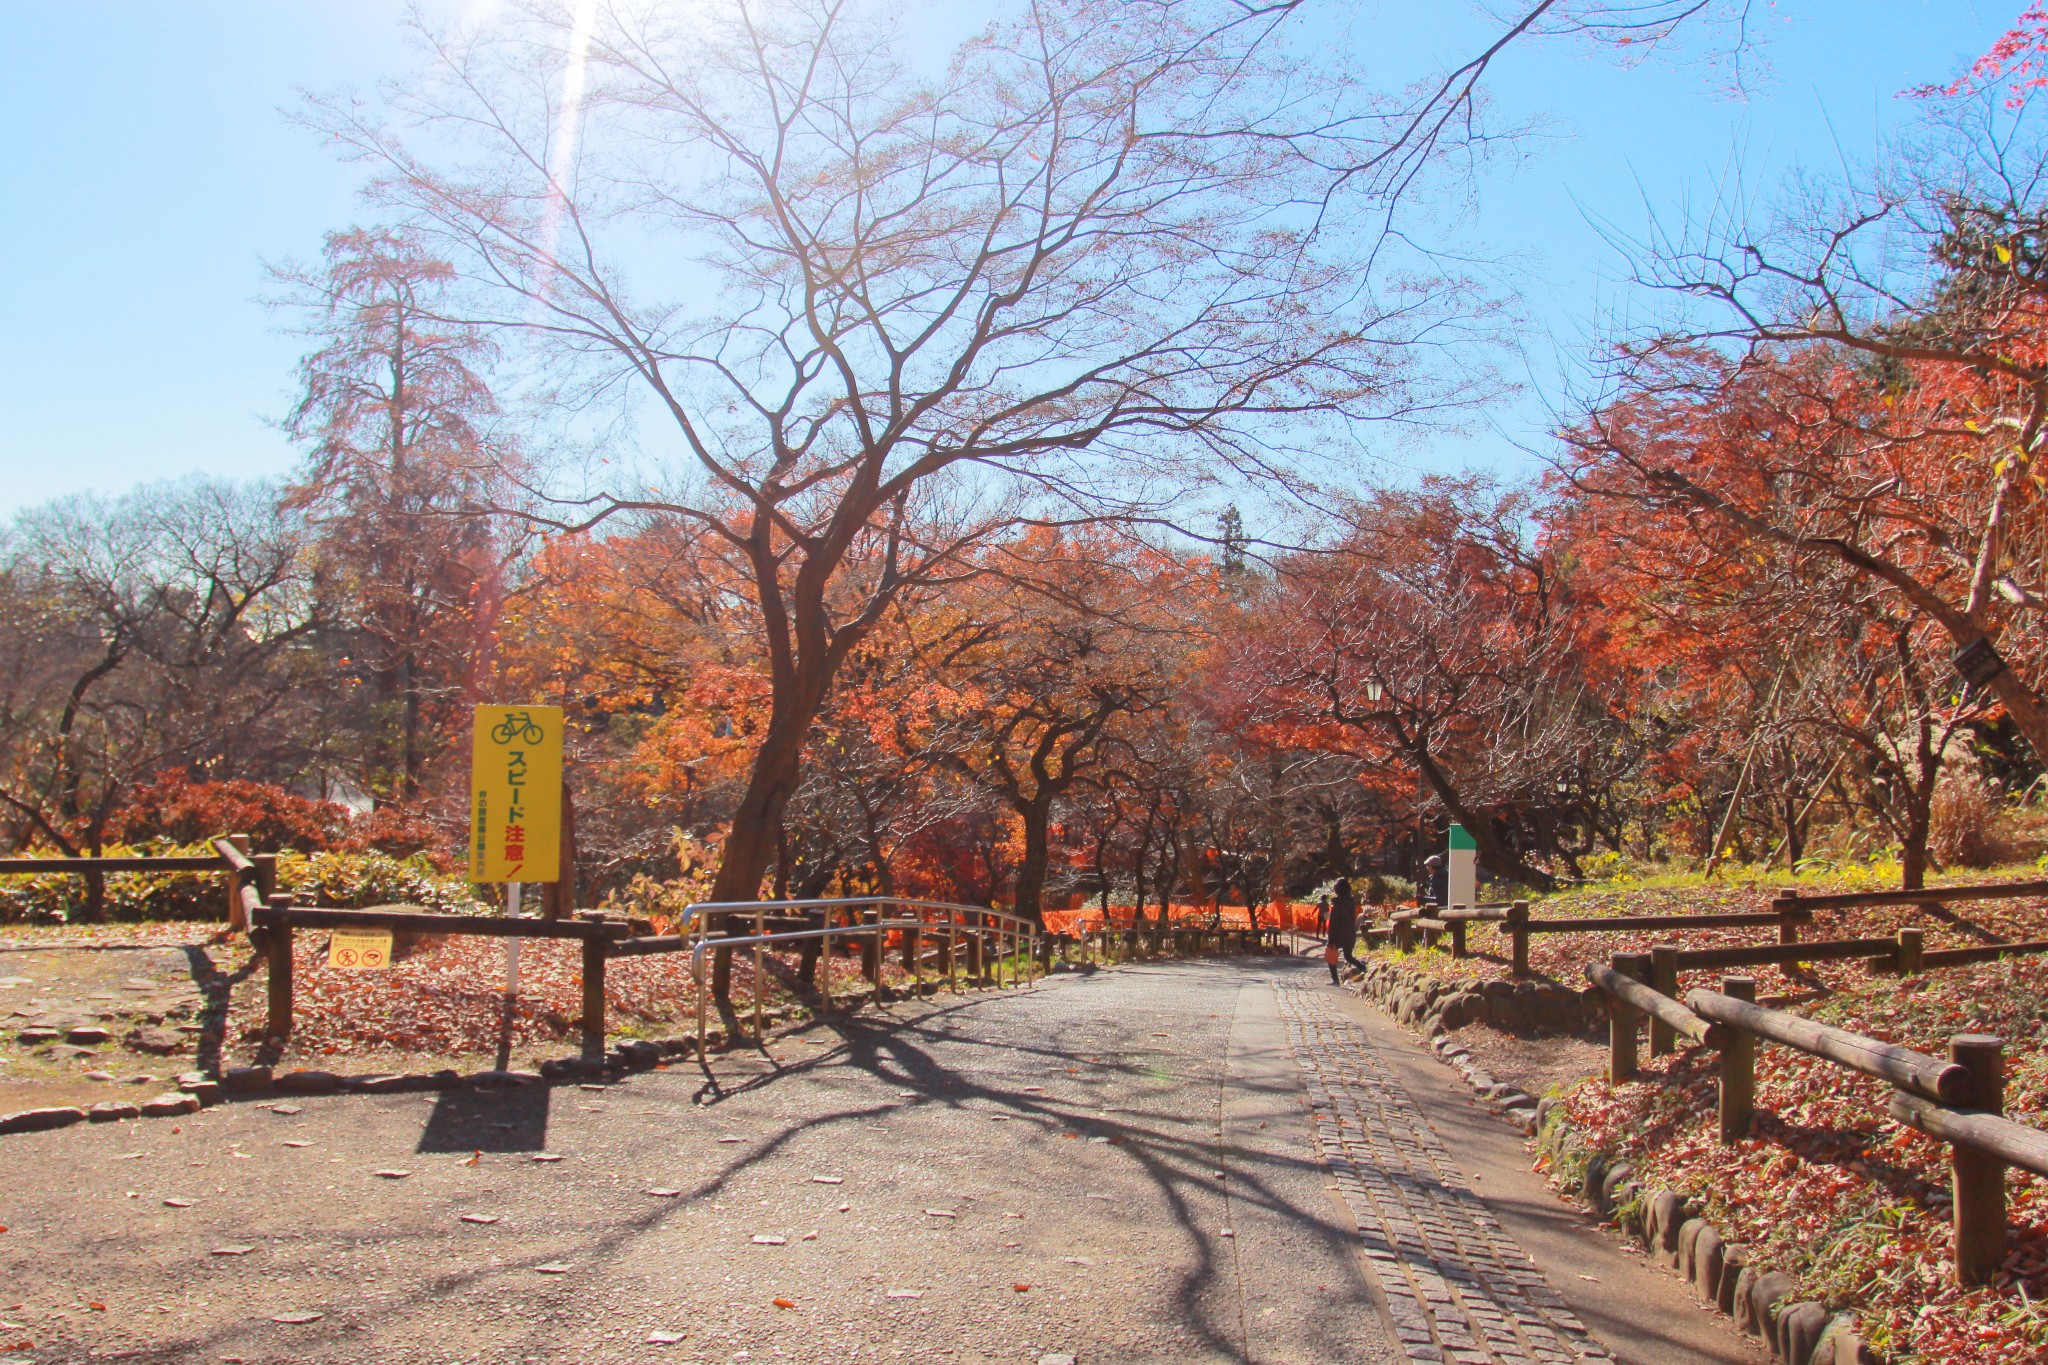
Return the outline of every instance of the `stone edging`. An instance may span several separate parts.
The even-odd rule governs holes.
[[[1696,1207],[1668,1189],[1645,1193],[1625,1162],[1611,1165],[1597,1155],[1590,1163],[1580,1193],[1589,1206],[1650,1253],[1654,1261],[1678,1272],[1706,1304],[1733,1318],[1738,1330],[1764,1339],[1775,1359],[1791,1365],[1883,1365],[1883,1359],[1861,1339],[1853,1313],[1829,1315],[1820,1303],[1791,1301],[1795,1283],[1787,1274],[1750,1268],[1741,1249],[1699,1215]],[[1448,1032],[1484,1017],[1507,1022],[1577,1028],[1599,1007],[1583,994],[1552,987],[1511,986],[1506,990],[1466,989],[1377,956],[1369,961],[1357,989],[1402,1024],[1425,1035],[1430,1053],[1459,1072],[1477,1095],[1524,1133],[1532,1136],[1548,1124],[1563,1124],[1553,1098],[1536,1099],[1479,1068],[1468,1050],[1448,1037]]]
[[[1626,1162],[1610,1164],[1597,1155],[1589,1162],[1579,1193],[1600,1216],[1611,1220],[1659,1264],[1676,1271],[1705,1303],[1733,1318],[1737,1330],[1763,1338],[1774,1359],[1793,1365],[1882,1365],[1883,1359],[1861,1339],[1854,1313],[1829,1314],[1821,1303],[1794,1300],[1795,1281],[1786,1273],[1749,1266],[1745,1251],[1699,1215],[1696,1204],[1668,1189],[1645,1191]]]
[[[1472,988],[1415,971],[1394,960],[1376,956],[1368,960],[1358,991],[1402,1024],[1426,1036],[1432,1054],[1457,1069],[1478,1096],[1527,1135],[1535,1132],[1542,1114],[1538,1100],[1513,1085],[1501,1082],[1477,1066],[1468,1050],[1445,1037],[1450,1031],[1484,1019],[1530,1026],[1575,1029],[1583,1027],[1596,1007],[1580,993],[1556,986],[1527,983],[1488,982]]]

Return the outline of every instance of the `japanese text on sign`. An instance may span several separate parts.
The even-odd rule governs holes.
[[[353,970],[372,970],[388,967],[391,961],[393,936],[389,931],[361,930],[337,930],[330,936],[328,961],[329,967]]]
[[[553,882],[559,874],[563,715],[560,708],[545,706],[478,706],[475,713],[472,774],[471,879],[477,882]]]

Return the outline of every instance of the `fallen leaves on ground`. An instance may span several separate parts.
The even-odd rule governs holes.
[[[326,934],[300,933],[294,943],[295,986],[293,1048],[298,1055],[365,1055],[392,1049],[442,1056],[494,1052],[508,1030],[514,1048],[559,1043],[581,1028],[582,988],[580,943],[566,940],[523,940],[520,947],[519,994],[507,1017],[504,940],[463,935],[428,939],[390,967],[377,971],[343,971],[326,966]],[[606,994],[608,1019],[621,1026],[694,1024],[696,995],[687,952],[618,959],[607,965]],[[229,1038],[261,1037],[265,1024],[266,996],[261,971],[233,996]],[[736,952],[733,967],[733,999],[744,1014],[752,1006],[754,983],[752,956]],[[767,1002],[777,1006],[791,999],[781,980],[795,973],[797,957],[769,955]],[[865,988],[856,959],[834,957],[834,993],[844,997]]]
[[[1670,1188],[1698,1200],[1710,1222],[1753,1251],[1750,1264],[1785,1270],[1798,1281],[1800,1296],[1863,1312],[1866,1337],[1894,1360],[1999,1365],[2048,1350],[2048,1314],[2039,1306],[2048,1294],[2048,1183],[2020,1170],[2008,1174],[2008,1257],[1991,1287],[1967,1292],[1953,1286],[1946,1146],[1895,1124],[1885,1114],[1888,1085],[1791,1049],[1765,1044],[1756,1053],[1757,1118],[1750,1137],[1726,1147],[1717,1140],[1717,1054],[1694,1048],[1646,1062],[1641,1080],[1615,1086],[1602,1079],[1585,1081],[1562,1099],[1575,1145],[1631,1164],[1645,1188]],[[2021,1121],[2048,1127],[2048,958],[2024,958],[1972,968],[1945,969],[1912,979],[1867,978],[1829,999],[1803,1004],[1796,1012],[1871,1037],[1943,1056],[1951,1034],[1982,1031],[2005,1039],[2007,1114]],[[1567,1184],[1572,1162],[1555,1161],[1552,1176]]]

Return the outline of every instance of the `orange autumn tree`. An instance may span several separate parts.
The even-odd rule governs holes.
[[[1033,525],[1167,517],[1220,482],[1313,482],[1365,426],[1472,399],[1475,385],[1457,366],[1426,372],[1436,339],[1486,311],[1458,263],[1419,247],[1410,204],[1493,135],[1481,122],[1481,83],[1502,51],[1545,34],[1570,33],[1644,52],[1719,5],[1715,0],[1522,0],[1438,79],[1376,89],[1300,33],[1307,6],[1203,0],[1147,5],[1091,0],[1005,5],[942,62],[890,64],[892,6],[800,0],[731,23],[662,5],[516,6],[497,21],[427,35],[430,70],[382,106],[344,98],[317,104],[313,116],[342,151],[373,168],[372,196],[449,252],[471,293],[460,315],[542,348],[552,387],[638,403],[651,456],[553,486],[552,523],[570,529],[654,509],[701,527],[743,575],[768,683],[768,712],[732,820],[714,894],[726,900],[757,896],[802,771],[802,749],[841,669],[904,592],[947,579],[980,550]],[[551,93],[574,86],[582,101],[566,122]]]
[[[1932,626],[1831,555],[1786,553],[1723,518],[1703,517],[1687,501],[1638,496],[1635,470],[1583,458],[1569,468],[1578,498],[1560,499],[1546,534],[1601,587],[1587,605],[1584,665],[1595,688],[1619,701],[1646,750],[1647,802],[1656,809],[1664,836],[1707,858],[1757,832],[1764,852],[1780,851],[1796,867],[1815,811],[1825,799],[1844,817],[1865,805],[1898,838],[1906,886],[1919,886],[1927,868],[1932,804],[1950,746],[1982,712],[1976,700],[1941,685],[1947,666]],[[1648,424],[1652,409],[1688,436],[1688,477],[1743,479],[1750,495],[1788,519],[1800,515],[1801,484],[1774,474],[1800,436],[1796,415],[1762,402],[1693,407],[1668,393],[1642,402],[1636,416]]]
[[[636,871],[663,872],[677,857],[677,833],[696,845],[715,849],[763,726],[767,688],[754,637],[744,626],[743,585],[732,580],[721,557],[706,550],[701,533],[679,521],[655,518],[631,533],[556,537],[533,556],[524,585],[507,601],[500,627],[495,685],[506,695],[563,704],[570,720],[569,772],[577,806],[579,845],[598,865],[600,886],[616,888]]]
[[[1433,477],[1416,490],[1381,490],[1350,508],[1340,537],[1285,564],[1263,627],[1246,638],[1241,665],[1266,679],[1260,705],[1269,724],[1318,732],[1321,744],[1415,773],[1448,817],[1471,831],[1486,869],[1531,885],[1549,887],[1554,876],[1525,858],[1515,813],[1543,804],[1554,779],[1586,767],[1585,749],[1601,740],[1600,715],[1574,672],[1579,626],[1573,589],[1552,555],[1530,537],[1534,505],[1526,491],[1496,487],[1480,479]]]
[[[1201,623],[1209,579],[1166,553],[1106,535],[1038,531],[982,555],[980,574],[957,591],[947,605],[979,624],[973,638],[951,637],[943,653],[927,651],[933,681],[927,747],[935,761],[990,792],[1017,819],[1022,845],[1011,890],[1015,912],[1035,917],[1042,912],[1055,810],[1080,780],[1104,766],[1106,745],[1122,723],[1167,705],[1190,677],[1190,646]]]
[[[1567,434],[1567,461],[1598,464],[1640,496],[1722,521],[1758,546],[1806,560],[1828,559],[1883,590],[1892,606],[1944,635],[1960,675],[1993,698],[2038,758],[2048,758],[2048,715],[2041,641],[2048,623],[2048,515],[2044,515],[2041,460],[2048,427],[2048,154],[2037,97],[2021,90],[2007,107],[1983,95],[1937,101],[1887,160],[1859,181],[1799,199],[1757,230],[1710,223],[1668,238],[1644,255],[1643,282],[1689,301],[1665,332],[1622,348],[1612,389]]]

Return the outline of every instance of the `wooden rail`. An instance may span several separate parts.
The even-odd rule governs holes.
[[[1816,941],[1789,945],[1765,944],[1682,950],[1677,953],[1677,965],[1680,970],[1766,965],[1786,965],[1804,962],[1853,959],[1881,959],[1886,966],[1894,966],[1900,949],[1897,939],[1865,938],[1846,940]]]
[[[214,854],[0,858],[0,875],[78,875],[86,878],[90,888],[109,873],[138,873],[217,872],[225,876],[225,913],[230,929],[247,929],[247,914],[275,890],[276,854],[249,855],[250,835],[236,834],[213,839]]]
[[[1923,953],[1923,965],[1927,968],[1946,967],[1979,964],[2010,957],[2048,953],[2048,941],[2029,941],[2017,943],[1995,944],[1960,948],[1928,950]]]
[[[269,906],[255,913],[257,927],[296,929],[374,928],[428,934],[541,939],[612,940],[627,938],[632,933],[626,924],[615,921],[551,920],[495,916],[476,916],[400,910],[303,908],[287,904]]]
[[[1638,1074],[1638,1032],[1645,1018],[1664,1027],[1694,1037],[1720,1053],[1718,1133],[1723,1144],[1746,1138],[1754,1120],[1755,1046],[1759,1039],[1787,1046],[1892,1085],[1887,1111],[1894,1120],[1947,1144],[1951,1157],[1953,1262],[1956,1281],[1967,1288],[1987,1283],[2005,1261],[2007,1233],[2004,1175],[2009,1164],[2048,1177],[2048,1133],[2003,1117],[2003,1040],[1982,1035],[1951,1036],[1946,1060],[1756,1004],[1754,979],[1728,976],[1719,992],[1695,988],[1680,1005],[1674,998],[1676,963],[1684,956],[1666,944],[1655,954],[1617,954],[1610,965],[1588,964],[1585,975],[1607,998],[1610,1021],[1609,1079],[1617,1084]],[[1691,1028],[1692,1019],[1709,1027],[1703,1031]]]
[[[1869,1039],[1842,1029],[1714,991],[1696,989],[1687,993],[1685,1004],[1699,1016],[1830,1061],[1928,1099],[1951,1106],[1970,1106],[1976,1099],[1968,1069],[1906,1048]]]
[[[116,856],[42,857],[19,857],[0,859],[0,875],[64,874],[143,872],[220,871],[224,865],[218,855]]]
[[[1453,957],[1468,957],[1467,930],[1472,923],[1496,923],[1511,942],[1511,972],[1517,976],[1528,976],[1528,942],[1532,936],[1548,934],[1580,934],[1652,930],[1778,927],[1782,944],[1797,942],[1799,925],[1809,922],[1812,914],[1802,906],[1767,911],[1687,915],[1641,915],[1594,918],[1532,918],[1528,901],[1515,901],[1504,905],[1466,906],[1458,903],[1433,913],[1422,909],[1397,912],[1391,916],[1394,945],[1405,951],[1413,948],[1419,933],[1425,946],[1434,944],[1439,935],[1449,934]]]
[[[1689,915],[1643,915],[1613,916],[1585,919],[1530,919],[1525,922],[1525,932],[1532,934],[1565,934],[1646,930],[1776,927],[1790,918],[1803,923],[1811,917],[1803,912],[1789,917],[1777,912],[1739,912]]]
[[[1614,966],[1589,962],[1584,969],[1588,980],[1625,1005],[1659,1019],[1675,1032],[1698,1043],[1718,1050],[1727,1040],[1729,1031]]]
[[[1516,912],[1516,906],[1526,912],[1526,901],[1509,904],[1467,905],[1458,902],[1442,909],[1434,906],[1394,912],[1390,917],[1392,939],[1397,947],[1406,952],[1414,947],[1416,934],[1420,933],[1425,946],[1434,945],[1440,936],[1449,934],[1453,958],[1469,957],[1468,932],[1471,923],[1508,921]],[[1367,931],[1368,946],[1373,942],[1372,931]]]
[[[1537,934],[1574,934],[1679,929],[1713,929],[1776,926],[1782,946],[1798,942],[1799,927],[1811,920],[1811,911],[1803,904],[1786,905],[1774,901],[1772,911],[1682,915],[1649,915],[1617,916],[1583,919],[1535,919],[1528,916],[1528,902],[1514,902],[1501,930],[1510,937],[1512,945],[1512,968],[1514,976],[1528,976],[1528,939]]]
[[[1948,902],[2048,896],[2048,880],[1997,884],[1971,884],[1904,890],[1822,894],[1802,893],[1795,887],[1783,887],[1772,903],[1774,907],[1788,905],[1806,909],[1834,909],[1913,904],[1942,904]]]
[[[1955,1110],[1910,1095],[1894,1093],[1888,1101],[1888,1113],[1895,1121],[1940,1141],[1974,1148],[2032,1172],[2048,1175],[2048,1133],[1989,1112]]]

